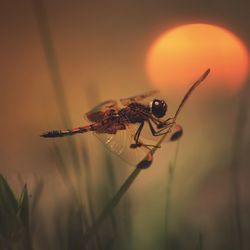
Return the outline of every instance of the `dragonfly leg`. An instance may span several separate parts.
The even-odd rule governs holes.
[[[142,129],[144,125],[144,121],[143,121],[138,128],[134,136],[134,139],[135,143],[130,145],[133,149],[134,148],[138,147],[142,145],[139,141],[139,139]]]
[[[168,126],[172,125],[176,122],[174,122],[172,117],[171,117],[166,120],[162,122],[161,121],[157,124],[156,124],[158,129],[164,128],[164,129]]]
[[[169,132],[169,130],[166,131],[166,129],[168,129],[176,123],[174,122],[170,123],[164,128],[157,131],[154,128],[151,122],[150,121],[149,119],[148,121],[150,129],[151,132],[153,136],[160,136],[165,134]],[[170,140],[171,141],[175,141],[177,140],[182,136],[183,132],[182,126],[178,125],[176,125],[175,132],[171,135]],[[166,132],[161,132],[164,131]]]
[[[148,144],[141,143],[139,140],[140,136],[141,133],[144,125],[144,122],[142,122],[139,127],[134,136],[135,143],[130,145],[131,148],[136,148],[142,146],[143,146],[149,149],[150,150],[155,147],[160,148],[159,146]]]
[[[165,127],[157,131],[155,130],[150,120],[148,120],[149,127],[151,132],[153,136],[160,136],[165,134],[169,131],[166,131],[164,130],[168,129],[169,127],[169,125],[168,125]],[[165,131],[164,133],[161,131]]]
[[[137,144],[139,142],[139,138],[144,125],[144,121],[142,122],[141,123],[136,133],[135,134],[134,139]]]

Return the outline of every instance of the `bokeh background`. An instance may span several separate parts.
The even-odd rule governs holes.
[[[74,204],[74,197],[71,185],[76,189],[91,223],[133,169],[125,163],[105,150],[102,144],[91,135],[87,134],[78,136],[73,140],[66,138],[49,141],[38,137],[43,131],[63,128],[71,123],[75,126],[84,124],[83,115],[96,103],[109,99],[117,99],[141,93],[152,88],[145,69],[145,60],[149,47],[156,38],[168,29],[184,23],[197,22],[216,24],[225,27],[238,35],[247,47],[250,43],[249,28],[250,24],[249,11],[250,5],[249,1],[172,1],[68,1],[62,0],[42,1],[1,1],[0,16],[0,108],[1,112],[0,149],[0,173],[5,175],[18,194],[21,184],[27,183],[31,194],[39,182],[43,185],[34,219],[36,226],[34,233],[34,242],[38,249],[64,249],[58,245],[59,240],[56,219],[63,223],[67,213]],[[159,249],[168,247],[172,249],[233,249],[249,249],[250,245],[249,237],[250,229],[248,221],[250,217],[249,170],[249,102],[250,88],[246,85],[238,92],[233,94],[211,93],[206,90],[206,83],[197,90],[186,105],[179,119],[184,129],[184,135],[180,142],[164,145],[157,153],[152,167],[141,173],[116,209],[106,230],[100,231],[102,240],[94,242],[92,248],[112,249],[105,242],[112,239],[113,249]],[[168,104],[172,113],[182,96],[172,91],[168,96]]]

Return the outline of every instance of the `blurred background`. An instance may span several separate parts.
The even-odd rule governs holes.
[[[84,249],[58,244],[71,234],[80,235],[73,221],[68,233],[65,226],[75,208],[79,206],[90,226],[102,209],[131,172],[133,168],[106,150],[92,134],[85,134],[69,138],[61,138],[49,141],[38,137],[44,131],[84,125],[83,115],[96,104],[107,99],[118,99],[145,92],[153,87],[146,71],[146,59],[149,48],[155,40],[168,29],[182,24],[199,22],[215,24],[226,28],[235,33],[248,48],[250,43],[249,26],[249,2],[232,0],[226,1],[176,1],[172,0],[138,1],[78,1],[52,0],[14,1],[1,1],[0,14],[0,108],[2,117],[0,135],[0,171],[18,194],[23,183],[27,183],[31,197],[39,185],[40,190],[38,204],[31,215],[34,226],[33,241],[36,249]],[[184,137],[178,142],[164,145],[157,151],[152,167],[141,172],[110,217],[102,226],[89,249],[249,249],[250,218],[249,169],[250,134],[249,129],[249,83],[247,79],[245,85],[233,93],[209,91],[208,81],[195,91],[179,117],[179,122],[184,128]],[[174,83],[169,83],[167,98],[170,111],[169,116],[173,113],[186,90],[175,92]]]

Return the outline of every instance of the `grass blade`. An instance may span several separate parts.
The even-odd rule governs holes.
[[[240,182],[239,184],[240,178],[239,176],[240,174],[241,156],[242,146],[246,129],[247,120],[248,104],[248,97],[250,86],[250,82],[245,85],[245,89],[242,90],[242,94],[238,108],[238,112],[236,121],[235,132],[233,142],[232,153],[231,164],[230,169],[231,167],[231,174],[232,194],[234,214],[237,232],[237,238],[238,243],[235,247],[240,250],[244,249],[244,243],[242,223],[241,212],[241,197]]]
[[[57,61],[54,47],[50,29],[47,16],[46,7],[43,0],[32,0],[32,3],[35,16],[40,34],[44,51],[51,77],[57,104],[58,106],[63,124],[67,126],[67,127],[71,127],[71,122],[69,114],[68,107],[67,103],[60,73],[58,61]]]
[[[18,202],[15,196],[10,187],[5,179],[1,174],[0,177],[0,205],[2,208],[3,209],[9,213],[13,214],[11,215],[16,215],[16,214],[18,210]]]
[[[56,55],[51,34],[50,26],[49,26],[47,13],[46,11],[46,7],[43,0],[32,0],[34,14],[36,19],[41,38],[47,63],[48,64],[48,68],[50,75],[52,81],[51,81],[54,91],[55,97],[59,111],[60,116],[63,123],[63,126],[68,127],[72,127],[72,124],[69,111],[62,80],[60,72],[59,65]],[[68,142],[74,164],[73,165],[77,175],[79,175],[80,167],[80,162],[75,142],[73,138],[69,138]]]
[[[25,185],[23,189],[22,193],[20,197],[19,204],[19,208],[18,215],[22,221],[22,222],[28,229],[29,223],[29,211],[28,196],[27,185]]]
[[[179,150],[179,144],[180,142],[178,140],[176,150],[173,163],[170,163],[169,166],[169,176],[167,184],[166,195],[165,215],[165,249],[168,249],[169,247],[169,227],[170,213],[171,199],[172,195],[173,187],[172,188],[175,173],[177,158],[177,157]]]
[[[125,195],[129,188],[133,183],[134,181],[141,171],[141,169],[137,168],[129,175],[129,176],[114,196],[109,202],[100,214],[99,216],[95,222],[89,230],[84,237],[87,243],[87,241],[88,241],[95,235],[105,219],[107,218],[116,206],[120,201],[123,196]]]
[[[19,200],[19,210],[17,216],[21,219],[24,235],[23,233],[24,241],[25,249],[29,250],[32,249],[31,239],[30,235],[29,214],[29,202],[27,186],[26,184],[23,189],[22,193]]]

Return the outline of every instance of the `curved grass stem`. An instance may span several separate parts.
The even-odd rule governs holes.
[[[137,168],[129,175],[129,176],[114,196],[109,202],[106,206],[102,211],[99,216],[96,220],[92,226],[85,235],[84,237],[84,241],[87,242],[95,235],[102,224],[107,217],[108,216],[112,213],[112,211],[117,205],[120,201],[123,196],[125,195],[129,188],[133,183],[141,171],[141,169]]]
[[[113,208],[118,204],[120,200],[127,191],[141,171],[141,169],[146,168],[150,166],[153,160],[153,156],[162,143],[166,138],[166,137],[170,135],[176,120],[178,116],[184,105],[194,90],[195,89],[203,82],[210,72],[210,69],[207,69],[201,76],[197,81],[195,81],[191,87],[184,96],[178,108],[177,109],[173,118],[173,122],[166,132],[159,140],[157,143],[142,160],[142,161],[138,163],[135,170],[134,170],[123,184],[116,194],[104,209],[92,227],[87,233],[85,236],[85,240],[88,241],[96,232],[97,231],[104,220]]]

